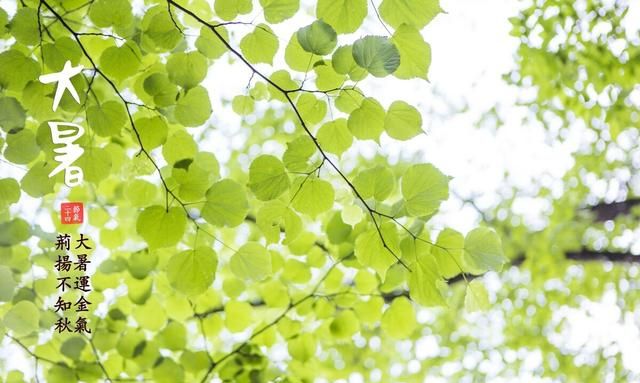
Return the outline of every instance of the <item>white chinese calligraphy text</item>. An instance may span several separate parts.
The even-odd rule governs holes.
[[[54,152],[58,154],[54,158],[59,164],[49,175],[49,177],[54,176],[63,170],[65,171],[65,184],[70,187],[79,185],[83,180],[83,173],[81,168],[71,165],[83,154],[84,149],[74,142],[84,134],[84,128],[76,124],[61,122],[49,122],[53,143],[56,145],[62,145],[64,146],[54,148]]]

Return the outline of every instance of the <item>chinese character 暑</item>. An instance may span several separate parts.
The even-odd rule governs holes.
[[[87,254],[77,254],[78,260],[79,261],[75,262],[76,266],[75,266],[74,270],[85,271],[87,271],[87,264],[92,262],[87,260]]]

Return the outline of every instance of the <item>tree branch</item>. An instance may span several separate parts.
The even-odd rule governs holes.
[[[622,215],[629,214],[634,206],[640,205],[640,198],[630,198],[624,201],[609,203],[602,203],[586,208],[595,214],[595,220],[598,222],[602,222],[615,219],[617,216]]]
[[[329,157],[322,148],[316,138],[311,132],[296,105],[291,97],[291,93],[299,92],[299,89],[288,90],[283,88],[261,72],[254,66],[217,31],[217,26],[206,21],[196,14],[196,13],[173,0],[167,0],[168,4],[173,6],[190,16],[200,24],[209,28],[224,46],[256,75],[280,92],[285,98],[291,107],[297,117],[300,124],[305,132],[312,140],[314,144],[321,154],[324,160],[336,171],[340,178],[344,181],[367,210],[370,217],[378,233],[384,248],[387,249],[402,266],[411,271],[408,265],[388,246],[383,234],[374,216],[374,209],[368,204],[349,179]]]
[[[575,252],[567,252],[565,255],[567,259],[586,262],[591,261],[605,261],[617,263],[640,263],[640,255],[635,255],[629,252],[596,251],[582,248],[582,250]]]
[[[57,364],[58,362],[52,360],[45,357],[39,356],[33,352],[26,346],[16,338],[6,333],[5,336],[12,340],[15,343],[21,347],[27,353],[34,358],[34,364],[35,362],[34,369],[35,369],[34,374],[35,381],[39,383],[38,370],[38,361],[42,361],[46,362],[50,364]]]
[[[201,383],[206,382],[208,378],[215,368],[223,362],[241,351],[241,349],[248,345],[253,339],[263,333],[270,328],[274,326],[287,315],[290,311],[304,302],[314,297],[322,284],[330,274],[332,270],[340,264],[346,257],[336,261],[328,268],[326,272],[319,280],[308,295],[305,296],[294,302],[291,302],[287,308],[277,317],[274,320],[253,333],[248,339],[237,346],[230,352],[216,360],[212,361],[206,373],[202,378]],[[265,303],[256,303],[256,305],[261,305]]]
[[[50,4],[45,0],[39,1],[46,7],[72,36],[91,65],[95,73],[99,74],[109,85],[114,91],[125,107],[129,122],[139,146],[140,150],[139,154],[144,154],[147,159],[151,162],[157,172],[164,189],[167,197],[166,209],[168,210],[169,206],[168,199],[169,195],[181,206],[185,213],[187,218],[196,226],[196,229],[201,230],[212,238],[226,247],[233,250],[232,248],[212,234],[202,228],[195,218],[191,217],[186,204],[170,189],[164,177],[161,172],[160,168],[153,158],[148,150],[144,146],[139,132],[137,128],[130,109],[130,105],[139,105],[127,100],[120,91],[112,79],[107,76],[96,64],[94,60],[85,47],[80,38],[82,36],[87,35],[76,31],[67,23],[63,16],[56,12]]]

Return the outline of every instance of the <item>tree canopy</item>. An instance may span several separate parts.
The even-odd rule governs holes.
[[[468,233],[432,224],[444,201],[457,198],[449,175],[418,157],[393,159],[378,143],[429,139],[425,128],[430,118],[412,94],[387,105],[362,88],[371,81],[383,87],[412,80],[428,88],[431,49],[422,31],[436,18],[448,17],[437,0],[317,0],[144,0],[25,0],[0,3],[0,147],[4,173],[0,178],[0,326],[4,346],[21,350],[32,374],[0,362],[0,374],[7,382],[40,381],[269,382],[358,381],[423,382],[427,376],[457,381],[481,381],[527,375],[567,382],[638,380],[619,344],[586,343],[574,346],[561,341],[572,324],[555,314],[613,300],[619,319],[638,325],[637,297],[640,136],[638,130],[640,35],[625,23],[630,4],[600,0],[532,2],[511,19],[513,36],[520,41],[512,71],[504,80],[530,96],[517,101],[528,108],[530,120],[544,124],[549,138],[561,142],[581,134],[572,169],[558,180],[541,179],[528,196],[506,181],[495,205],[481,208],[472,198],[460,201],[477,210],[479,219]],[[91,333],[56,332],[60,252],[56,247],[59,233],[89,237],[90,311],[86,315]],[[48,123],[63,120],[84,127],[86,133],[78,142],[85,151],[76,163],[84,173],[83,184],[69,189],[62,173],[49,177],[58,160]],[[55,84],[44,84],[39,77],[61,71],[68,64],[85,68],[70,80],[80,99],[65,94],[54,112]],[[79,225],[60,224],[60,202],[84,201],[88,222]],[[545,203],[542,226],[529,225],[513,206],[532,198]],[[210,85],[212,78],[243,82],[240,94]],[[374,155],[366,155],[362,143],[376,148]]]

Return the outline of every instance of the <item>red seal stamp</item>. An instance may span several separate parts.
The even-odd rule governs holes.
[[[84,214],[84,208],[82,202],[62,202],[60,212],[61,224],[79,224],[83,223]]]

